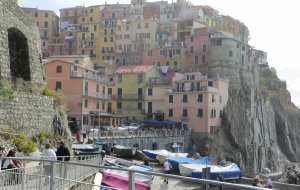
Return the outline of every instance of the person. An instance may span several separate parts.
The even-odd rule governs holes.
[[[111,145],[110,143],[111,148],[110,153],[111,156],[114,156],[114,147],[116,144]]]
[[[260,183],[260,179],[259,175],[255,175],[257,176],[253,179],[253,181],[252,185],[255,186],[262,187],[262,185]]]
[[[57,160],[62,161],[68,162],[70,159],[70,153],[68,148],[64,146],[64,142],[60,141],[62,142],[59,142],[59,148],[58,148],[56,153],[57,159]],[[67,164],[63,163],[62,162],[59,166],[60,177],[63,178],[67,179]]]
[[[111,147],[111,143],[109,143],[106,145],[106,149],[105,152],[106,150],[106,155],[110,155]]]
[[[266,179],[267,180],[266,183],[265,187],[269,189],[273,189],[271,188],[273,187],[271,179],[267,176]]]
[[[21,161],[19,160],[12,159],[14,160],[12,160],[14,164],[14,165],[20,168],[24,167],[23,166]],[[14,156],[12,157],[16,157],[17,151],[17,149],[12,149],[14,153]]]
[[[170,164],[168,161],[168,159],[165,159],[164,168],[164,173],[166,174],[170,174],[171,173]],[[166,182],[167,185],[168,183],[168,179],[169,178],[165,177],[164,182]]]
[[[77,143],[80,143],[80,136],[81,138],[80,133],[78,130],[76,137],[77,141]]]
[[[217,181],[224,181],[224,179],[222,175],[220,174],[222,173],[218,173],[217,177]],[[222,190],[222,186],[219,186],[219,190]]]
[[[1,162],[3,162],[3,166],[2,164],[1,169],[5,170],[8,169],[14,169],[9,172],[9,178],[12,182],[17,183],[19,183],[21,181],[22,177],[23,176],[19,174],[22,173],[22,167],[20,170],[17,164],[16,166],[13,161],[13,157],[17,157],[16,156],[16,152],[14,150],[10,150],[6,157],[12,157],[11,159],[5,159]]]
[[[2,161],[2,165],[1,167],[3,170],[7,169],[11,169],[16,168],[18,167],[13,163],[13,159],[12,158],[10,159],[5,159]],[[10,150],[7,155],[6,157],[15,157],[15,154],[13,150]]]
[[[87,131],[85,130],[84,129],[82,135],[83,133],[83,142],[84,142],[87,135]]]
[[[56,154],[54,151],[54,150],[51,149],[51,146],[48,142],[45,146],[45,150],[43,150],[42,155],[42,159],[45,160],[55,160],[57,159]],[[44,160],[44,171],[46,176],[49,176],[50,176],[51,172],[51,162],[45,162]],[[45,185],[49,185],[50,181],[49,177],[46,177],[45,180],[44,186]]]
[[[149,162],[147,158],[145,157],[143,157],[143,165],[148,166],[149,166]]]

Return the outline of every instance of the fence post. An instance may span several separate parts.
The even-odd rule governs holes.
[[[129,187],[128,189],[131,190],[135,190],[135,177],[134,176],[135,172],[130,171],[128,172],[129,178],[129,185],[128,183]]]
[[[56,175],[55,177],[56,173],[56,163],[52,161],[51,162],[51,166],[50,164],[51,169],[50,172],[51,170],[50,177],[50,190],[55,190],[55,181]]]
[[[23,167],[23,171],[21,177],[22,175],[22,190],[25,190],[25,186],[26,178],[27,175],[23,175],[27,172],[26,170],[26,166],[27,160],[24,160]]]

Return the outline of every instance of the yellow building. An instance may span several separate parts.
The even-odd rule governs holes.
[[[35,24],[39,29],[41,37],[42,57],[44,58],[49,57],[50,48],[49,47],[49,43],[53,43],[52,42],[55,37],[59,37],[59,18],[54,11],[48,10],[42,10],[35,8],[22,8],[28,15],[29,17]]]
[[[101,7],[99,6],[91,6],[89,7],[80,7],[78,13],[77,11],[78,19],[78,23],[81,27],[81,29],[78,33],[78,38],[77,36],[78,41],[77,54],[82,55],[89,55],[94,65],[98,65],[99,63],[100,58],[99,53],[99,47],[96,46],[99,44],[100,36],[99,38],[100,30],[99,32],[100,26],[99,28],[100,22],[100,13]]]
[[[161,77],[158,71],[155,66],[121,66],[115,71],[116,77],[115,87],[117,93],[112,96],[116,101],[116,113],[121,115],[125,117],[123,121],[136,121],[134,120],[141,121],[144,117],[145,109],[149,110],[152,109],[150,104],[145,105],[146,95],[148,92],[149,86],[146,85],[150,78],[156,79]]]

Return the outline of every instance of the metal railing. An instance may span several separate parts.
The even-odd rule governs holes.
[[[50,190],[61,189],[91,189],[95,187],[104,187],[106,186],[96,185],[88,182],[84,182],[84,178],[93,177],[99,170],[108,169],[120,170],[128,172],[128,190],[135,190],[135,173],[139,173],[147,175],[157,176],[170,178],[183,181],[187,181],[202,184],[214,185],[215,186],[229,187],[237,189],[252,190],[256,190],[258,189],[263,190],[264,188],[250,186],[246,185],[221,182],[214,180],[201,179],[168,174],[159,173],[150,171],[143,171],[124,168],[119,168],[101,165],[102,158],[99,156],[81,156],[81,160],[77,158],[76,162],[72,160],[68,162],[49,160],[51,172],[46,176],[43,172],[43,165],[37,166],[32,168],[25,166],[31,162],[40,162],[42,159],[26,158],[14,158],[22,161],[24,164],[24,169],[10,170],[4,170],[0,172],[0,189],[11,189],[16,190],[20,189],[22,190],[35,189],[39,190],[44,189]],[[67,175],[62,176],[64,168],[67,168]],[[49,184],[44,184],[44,181],[49,180]],[[109,187],[109,189],[116,190],[116,188]]]

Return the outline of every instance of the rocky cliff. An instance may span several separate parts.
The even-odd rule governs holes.
[[[244,171],[252,173],[262,172],[264,168],[270,168],[272,172],[283,170],[286,162],[299,162],[300,158],[300,141],[296,138],[300,133],[300,111],[291,101],[290,93],[286,90],[286,83],[277,78],[275,69],[266,68],[246,67],[235,64],[223,66],[225,65],[210,65],[209,72],[211,76],[218,74],[226,75],[230,79],[229,98],[228,103],[224,111],[223,128],[218,138],[214,138],[212,146],[221,148],[212,150],[212,154],[217,155],[222,155],[229,157],[234,161],[238,163]]]

